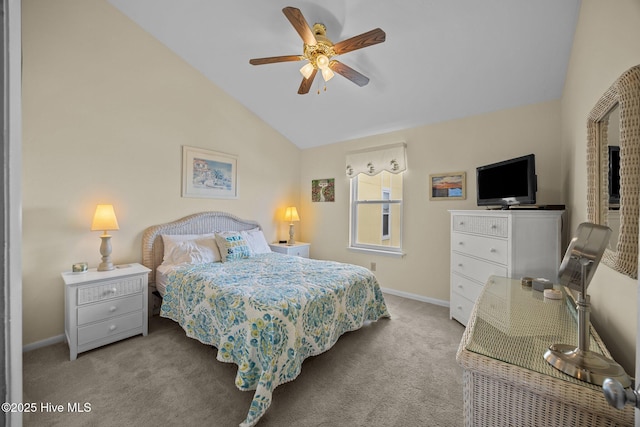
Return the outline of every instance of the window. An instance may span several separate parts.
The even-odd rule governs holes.
[[[382,206],[382,240],[390,240],[390,231],[389,229],[390,225],[390,207],[389,203],[384,203]],[[391,189],[387,188],[382,188],[382,200],[390,200]]]
[[[351,179],[351,225],[350,248],[378,250],[387,252],[400,253],[402,240],[402,211],[403,173],[393,174],[385,170],[373,176],[360,173]]]

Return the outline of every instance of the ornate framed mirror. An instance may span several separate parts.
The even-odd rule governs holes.
[[[588,190],[587,195],[588,221],[609,226],[613,231],[609,245],[602,258],[602,262],[617,271],[635,279],[638,275],[638,260],[640,172],[640,65],[631,68],[621,75],[606,92],[591,111],[588,118],[587,167]]]

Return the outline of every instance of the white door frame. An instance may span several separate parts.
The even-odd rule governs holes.
[[[4,356],[5,402],[21,403],[23,399],[22,366],[22,285],[21,240],[22,231],[21,214],[22,205],[21,186],[22,162],[21,77],[22,60],[21,43],[21,0],[2,0],[2,4],[3,100],[2,110],[3,120],[3,189],[3,254],[2,259],[4,270],[3,285],[4,301]],[[2,413],[4,424],[9,427],[22,427],[22,414],[18,412]]]

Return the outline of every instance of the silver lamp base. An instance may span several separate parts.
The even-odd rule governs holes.
[[[552,344],[544,355],[545,360],[555,368],[577,379],[593,384],[601,386],[606,378],[613,378],[620,382],[624,388],[629,387],[631,383],[630,377],[627,375],[622,367],[614,361],[600,354],[587,350],[582,350],[571,345],[563,344]]]

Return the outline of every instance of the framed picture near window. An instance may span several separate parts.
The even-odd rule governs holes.
[[[335,178],[328,178],[326,179],[318,179],[312,180],[312,202],[335,202]]]
[[[455,172],[451,173],[429,174],[430,190],[429,200],[462,200],[466,199],[466,172]]]
[[[182,179],[182,197],[207,198],[238,198],[237,179],[237,156],[209,150],[187,146],[183,146],[182,160],[183,164],[182,170],[183,174]]]

